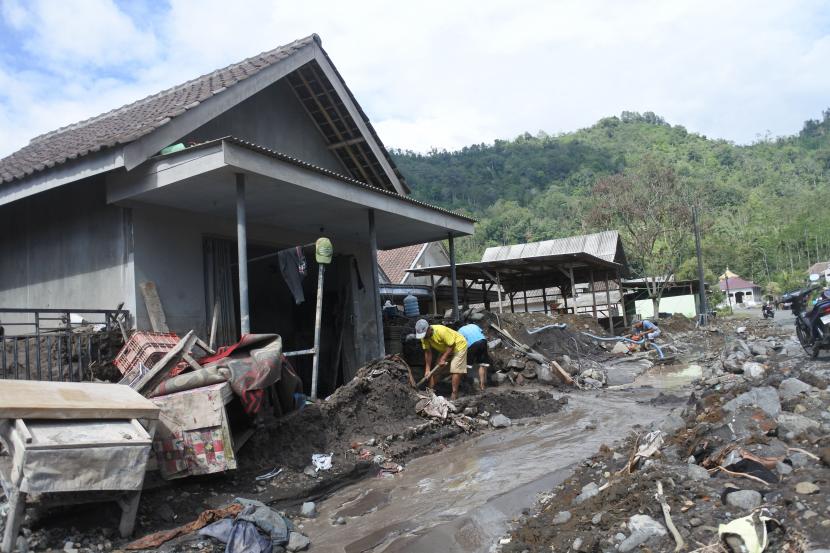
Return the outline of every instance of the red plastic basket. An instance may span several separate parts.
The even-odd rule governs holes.
[[[123,375],[140,363],[149,369],[177,344],[180,339],[175,333],[164,333],[140,331],[136,331],[128,340],[116,357],[113,362]]]

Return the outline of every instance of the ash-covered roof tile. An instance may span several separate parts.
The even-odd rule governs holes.
[[[97,116],[36,137],[25,147],[0,160],[0,182],[8,182],[102,149],[131,142],[147,134],[209,98],[281,60],[316,40],[316,35],[311,35],[240,62],[212,72],[177,86]]]

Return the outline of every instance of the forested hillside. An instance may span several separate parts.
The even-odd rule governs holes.
[[[692,188],[702,211],[704,257],[708,276],[723,272],[725,266],[774,290],[797,283],[810,263],[830,258],[830,109],[820,119],[807,121],[797,136],[760,140],[746,147],[688,132],[683,126],[671,126],[656,114],[623,112],[621,116],[602,119],[592,127],[557,136],[525,134],[511,141],[497,141],[492,145],[473,145],[454,152],[434,151],[425,155],[398,150],[393,153],[416,198],[479,217],[475,236],[458,241],[461,261],[477,260],[486,246],[547,239],[596,230],[585,221],[593,200],[591,191],[598,178],[617,173],[636,171],[646,163],[655,161],[672,168],[685,185]],[[694,265],[688,255],[680,276],[692,276]]]

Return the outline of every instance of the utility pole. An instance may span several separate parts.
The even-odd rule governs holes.
[[[706,295],[704,273],[702,260],[701,243],[698,214],[698,210],[696,206],[693,209],[693,215],[698,272],[699,286],[700,323],[704,325],[708,324],[708,311]]]

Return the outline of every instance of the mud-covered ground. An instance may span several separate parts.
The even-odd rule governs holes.
[[[761,537],[764,525],[768,534],[768,551],[817,552],[830,545],[830,391],[827,387],[830,376],[830,360],[809,360],[789,335],[789,330],[765,321],[725,322],[710,330],[689,332],[687,339],[704,332],[717,335],[722,345],[716,356],[705,355],[703,373],[686,405],[677,408],[649,435],[646,430],[617,444],[605,445],[560,486],[541,495],[538,505],[516,520],[512,532],[501,541],[502,552],[548,552],[673,551],[677,545],[656,495],[659,481],[684,551],[747,551],[745,543],[731,529],[719,538],[720,526],[752,514],[756,534]],[[632,464],[637,449],[657,437],[658,447]]]
[[[521,418],[557,412],[567,403],[567,399],[556,399],[548,390],[535,387],[515,389],[511,386],[492,387],[483,393],[469,390],[456,403],[459,414],[464,410],[476,424],[467,430],[451,422],[424,417],[415,412],[420,393],[409,385],[406,366],[394,360],[378,360],[360,369],[356,378],[324,401],[306,407],[260,429],[237,455],[240,468],[224,474],[190,478],[164,483],[143,492],[137,520],[135,536],[181,525],[196,518],[202,511],[227,505],[237,497],[260,500],[293,516],[303,501],[315,500],[357,480],[377,475],[385,466],[404,465],[411,459],[444,448],[449,444],[491,430],[487,417],[500,413],[510,418]],[[24,529],[29,549],[62,549],[70,542],[71,548],[94,551],[116,549],[126,544],[113,530],[118,524],[119,509],[101,509],[101,504],[48,510],[28,509]],[[332,469],[316,472],[311,468],[311,458],[314,453],[333,453]],[[192,549],[188,537],[165,544],[164,549]],[[255,477],[276,468],[282,468],[279,476],[258,482]],[[209,551],[218,546],[202,539],[201,544]],[[438,391],[448,392],[447,384],[442,384]]]

